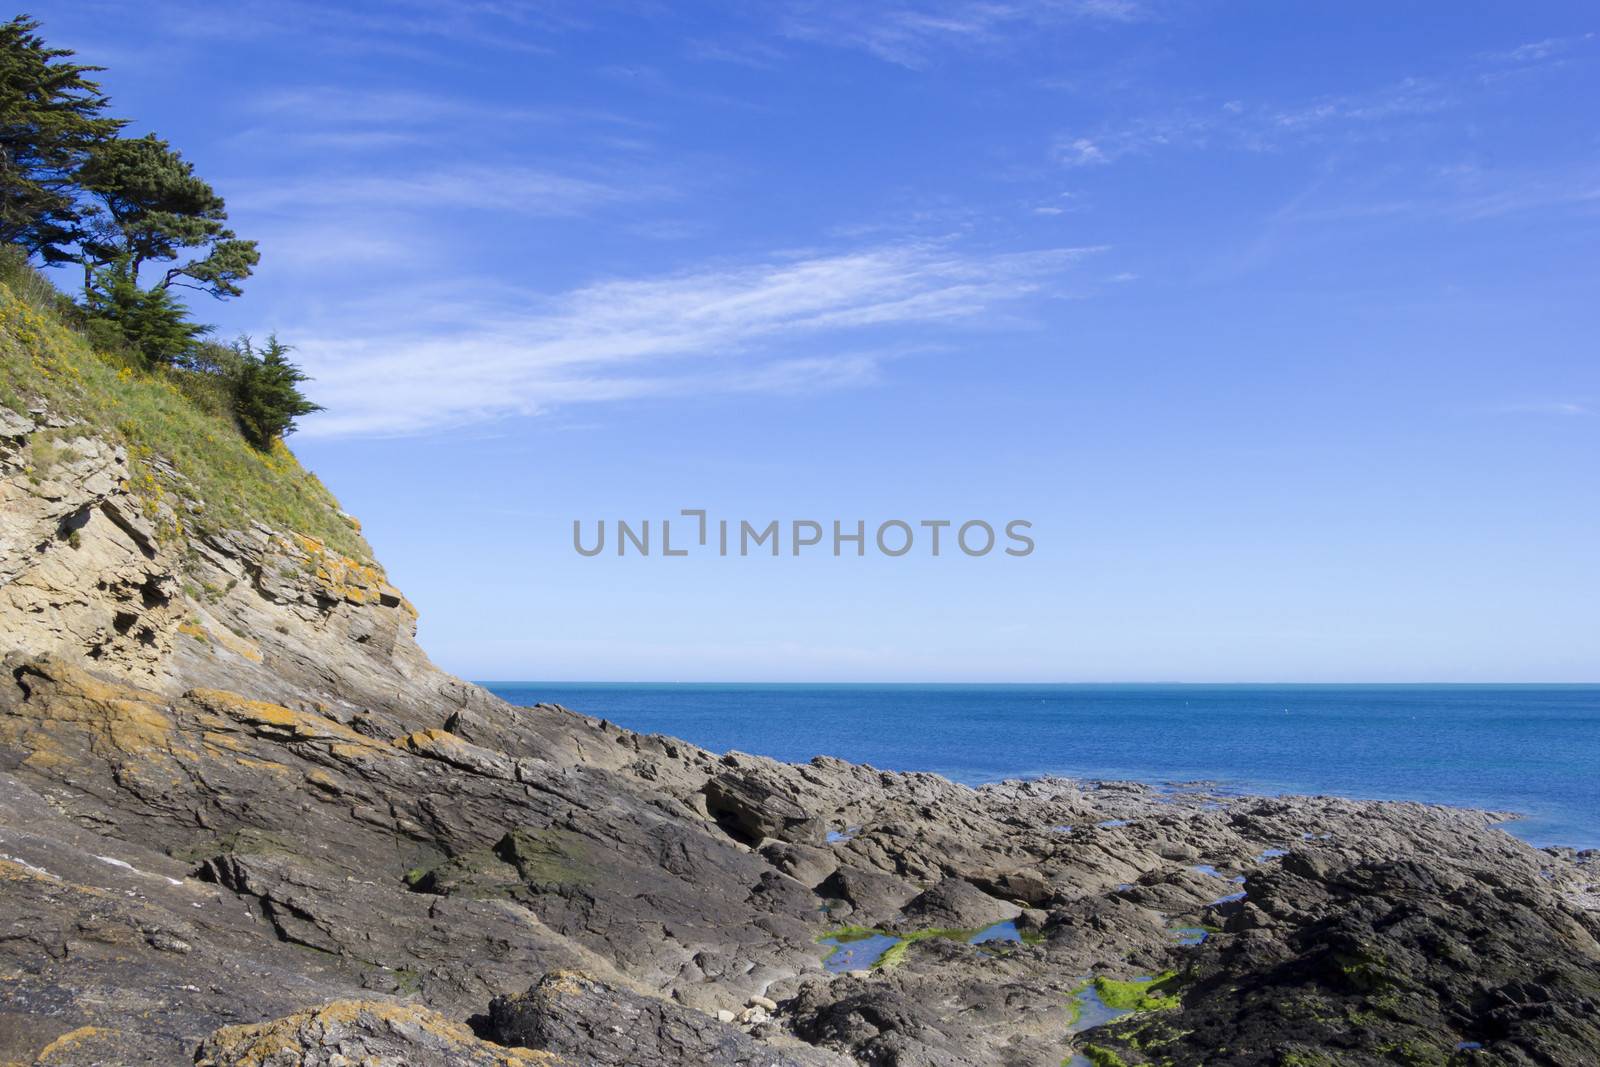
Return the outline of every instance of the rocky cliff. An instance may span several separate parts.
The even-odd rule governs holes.
[[[797,766],[635,734],[555,706],[514,708],[436,669],[414,643],[414,613],[328,498],[313,534],[205,498],[200,472],[73,408],[70,395],[19,376],[0,425],[0,1063],[274,1065],[823,1065],[1264,1064],[1593,1064],[1600,1061],[1600,928],[1594,855],[1532,849],[1496,829],[1493,815],[1404,804],[1216,796],[1204,790],[1054,780],[969,789],[926,774],[890,774],[825,758]],[[12,355],[38,340],[12,328]],[[306,478],[285,459],[274,477]]]

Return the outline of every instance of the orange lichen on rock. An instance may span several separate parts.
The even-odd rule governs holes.
[[[330,741],[372,749],[380,748],[378,744],[332,719],[264,701],[254,700],[229,691],[212,689],[193,689],[184,696],[206,710],[223,717],[245,724],[258,736],[287,741]]]
[[[393,743],[397,748],[479,774],[509,780],[515,776],[515,764],[508,756],[473,744],[443,729],[427,729],[413,732],[395,739]]]
[[[337,1000],[321,1007],[262,1023],[223,1027],[210,1035],[202,1044],[196,1058],[197,1067],[266,1067],[271,1064],[299,1062],[304,1053],[336,1044],[354,1062],[399,1063],[426,1056],[429,1063],[445,1059],[462,1067],[557,1067],[568,1062],[547,1052],[494,1045],[479,1038],[466,1026],[417,1005],[365,1000]]]
[[[137,756],[155,752],[173,753],[176,732],[165,702],[158,694],[102,681],[55,657],[47,656],[25,661],[16,668],[18,682],[29,697],[10,708],[10,715],[0,716],[0,739],[31,751],[26,763],[47,766],[58,753],[59,744],[74,733],[86,740],[91,751],[103,757]]]
[[[233,757],[236,764],[243,767],[261,770],[280,776],[286,776],[294,772],[289,766],[277,761],[255,759],[241,755]]]
[[[397,589],[390,585],[382,569],[375,564],[358,560],[329,549],[321,539],[294,533],[292,547],[301,553],[312,576],[328,597],[358,606],[377,604],[400,608],[415,617],[415,610]]]
[[[263,663],[263,654],[257,645],[233,632],[224,626],[217,625],[207,626],[203,621],[191,618],[178,625],[178,632],[193,638],[205,644],[217,646],[254,663]]]
[[[99,1026],[85,1025],[68,1031],[48,1043],[36,1055],[33,1062],[38,1066],[114,1062],[120,1053],[123,1042],[119,1031]]]

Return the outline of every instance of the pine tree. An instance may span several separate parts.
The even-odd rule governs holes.
[[[249,338],[241,338],[234,348],[240,358],[236,368],[234,387],[235,415],[246,438],[258,449],[269,449],[275,441],[293,432],[297,418],[323,409],[306,398],[299,388],[299,384],[310,379],[287,357],[292,348],[280,342],[274,334],[258,354]]]
[[[141,289],[120,263],[113,263],[102,269],[95,285],[88,290],[85,307],[90,335],[98,347],[109,350],[120,349],[138,356],[148,365],[170,365],[184,361],[211,327],[190,321],[188,310],[165,289]]]
[[[145,264],[168,264],[153,288],[162,289],[175,285],[196,289],[218,298],[241,295],[239,283],[248,277],[260,259],[254,241],[240,239],[225,224],[227,217],[224,201],[168,143],[152,134],[141,138],[115,138],[95,146],[77,177],[93,201],[83,212],[86,224],[80,243],[80,257],[85,269],[86,288],[94,284],[97,270],[114,265],[139,285]]]
[[[101,115],[108,103],[97,83],[84,76],[103,68],[69,62],[72,50],[48,47],[37,33],[39,22],[20,15],[0,26],[0,241],[19,245],[48,264],[73,259],[68,249],[75,239],[80,218],[77,203],[76,174],[94,148],[113,137],[125,122]]]

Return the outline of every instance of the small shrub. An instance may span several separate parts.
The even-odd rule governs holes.
[[[258,354],[248,338],[243,338],[235,348],[238,359],[231,370],[234,390],[234,412],[241,430],[254,446],[263,450],[270,449],[273,443],[293,432],[297,418],[323,409],[305,397],[298,387],[308,377],[287,358],[291,348],[272,336]]]

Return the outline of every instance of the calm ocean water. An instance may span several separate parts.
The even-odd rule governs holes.
[[[1600,686],[1070,685],[747,685],[490,682],[486,686],[512,703],[555,702],[638,731],[670,734],[718,752],[734,749],[798,762],[822,753],[887,769],[934,771],[968,784],[1046,774],[1158,782],[1205,780],[1239,791],[1324,793],[1366,798],[1407,799],[1521,812],[1524,817],[1506,828],[1533,843],[1600,848]]]

